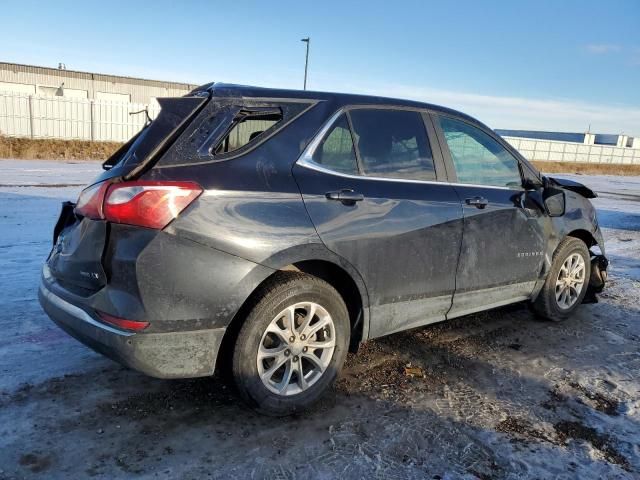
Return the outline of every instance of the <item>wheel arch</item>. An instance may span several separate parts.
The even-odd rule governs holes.
[[[352,352],[357,351],[359,344],[368,338],[369,326],[369,301],[367,289],[361,277],[354,267],[340,257],[327,250],[326,247],[314,245],[310,248],[287,250],[269,259],[263,264],[274,269],[272,273],[264,278],[256,285],[237,311],[229,323],[222,341],[217,363],[221,369],[227,370],[229,359],[231,358],[236,338],[249,312],[256,302],[263,288],[274,276],[287,271],[296,271],[312,275],[325,281],[335,288],[342,297],[348,309],[351,326],[351,340],[349,348]]]
[[[595,238],[592,233],[584,229],[575,229],[571,231],[565,236],[577,238],[581,240],[587,245],[587,249],[599,244]]]
[[[540,281],[534,296],[531,297],[533,311],[544,318],[555,321],[566,319],[584,299],[587,292],[590,279],[591,262],[589,256],[593,253],[589,251],[590,246],[598,245],[597,241],[588,231],[577,229],[566,234],[553,250],[553,260],[543,281]],[[584,274],[583,286],[578,296],[577,301],[567,306],[568,310],[564,310],[558,305],[557,290],[557,283],[562,266],[569,258],[568,254],[575,255],[575,245],[579,245],[581,241],[586,251]],[[568,288],[566,284],[563,288]]]
[[[351,338],[350,351],[356,351],[360,342],[366,338],[365,335],[368,334],[368,320],[365,327],[365,310],[368,311],[368,304],[366,308],[362,293],[357,284],[347,270],[336,264],[326,260],[315,260],[305,260],[286,266],[285,270],[290,269],[299,271],[322,279],[334,287],[342,297],[347,307],[349,313],[351,328]]]

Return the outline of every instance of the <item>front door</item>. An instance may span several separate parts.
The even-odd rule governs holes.
[[[426,128],[433,130],[428,117],[417,111],[367,108],[353,108],[340,115],[323,130],[294,168],[294,175],[301,189],[305,205],[322,241],[332,251],[352,264],[362,276],[368,291],[370,303],[370,338],[443,319],[450,307],[455,286],[455,274],[462,233],[462,211],[457,194],[452,186],[438,181],[446,176],[438,153],[435,163]]]
[[[544,262],[545,240],[543,226],[545,216],[541,209],[529,203],[524,189],[518,160],[488,132],[457,118],[442,115],[437,117],[436,126],[443,141],[443,154],[454,177],[455,187],[462,203],[464,219],[464,228],[462,245],[456,278],[456,290],[449,318],[528,298],[541,274]]]

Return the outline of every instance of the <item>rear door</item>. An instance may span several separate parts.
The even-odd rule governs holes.
[[[464,232],[456,279],[456,290],[449,318],[515,301],[528,299],[543,268],[545,239],[543,229],[545,217],[541,209],[528,202],[522,179],[522,172],[518,161],[493,134],[459,118],[443,115],[434,116],[434,125],[438,133],[450,179],[454,183],[462,204],[464,217]]]
[[[459,200],[453,187],[439,180],[446,177],[439,149],[432,150],[428,132],[434,141],[435,134],[427,114],[412,110],[353,107],[335,115],[310,145],[294,168],[294,175],[301,189],[307,210],[322,240],[328,248],[352,264],[364,278],[370,301],[370,338],[443,319],[451,304],[462,231],[462,214]]]

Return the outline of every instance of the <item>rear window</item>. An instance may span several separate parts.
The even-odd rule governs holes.
[[[131,139],[103,164],[103,168],[108,169],[115,167],[131,169],[141,163],[165,141],[169,142],[173,140],[172,136],[192,115],[207,99],[206,97],[182,97],[180,98],[158,98],[161,109],[159,116]]]

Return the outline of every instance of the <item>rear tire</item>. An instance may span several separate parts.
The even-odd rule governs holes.
[[[253,408],[268,415],[281,416],[299,412],[313,405],[333,383],[341,369],[348,350],[350,331],[350,323],[347,308],[340,294],[328,283],[318,278],[298,272],[279,272],[271,278],[258,294],[237,337],[232,358],[232,373],[240,395]]]
[[[574,237],[567,237],[559,245],[554,254],[551,268],[543,286],[538,296],[532,305],[534,312],[545,319],[553,321],[562,321],[570,317],[582,302],[587,291],[591,270],[590,255],[587,247],[583,241]]]

